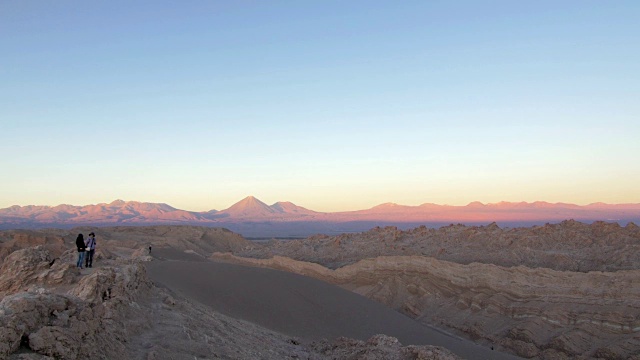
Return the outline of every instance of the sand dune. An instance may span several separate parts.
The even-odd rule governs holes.
[[[332,339],[342,336],[365,340],[376,334],[384,334],[397,337],[403,345],[436,345],[445,347],[467,359],[516,359],[517,357],[497,352],[425,326],[387,307],[359,295],[321,281],[295,274],[267,269],[215,262],[192,261],[200,259],[169,250],[158,249],[153,255],[164,260],[154,261],[147,265],[149,275],[157,285],[165,286],[189,299],[197,301],[223,314],[248,321],[279,332],[307,340]]]

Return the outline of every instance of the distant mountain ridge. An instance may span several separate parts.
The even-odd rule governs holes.
[[[324,227],[317,224],[336,224],[365,223],[372,226],[402,224],[438,224],[459,223],[476,224],[493,222],[542,224],[572,219],[588,222],[600,220],[624,223],[631,222],[640,223],[640,204],[613,204],[595,203],[583,206],[563,203],[533,202],[503,202],[488,204],[472,202],[465,206],[442,205],[427,203],[416,206],[401,205],[393,203],[380,204],[369,209],[343,212],[318,212],[287,202],[279,202],[269,205],[252,196],[248,196],[226,209],[197,212],[178,209],[164,203],[154,203],[118,200],[108,203],[80,206],[63,204],[55,206],[12,206],[0,210],[0,228],[25,228],[88,225],[100,226],[113,225],[183,224],[227,227],[235,231],[242,228],[243,224],[262,224],[273,229],[284,224],[295,224],[297,231],[303,231],[306,225],[313,233],[322,232]],[[343,227],[347,232],[351,227]]]
[[[72,222],[80,224],[85,223],[135,222],[154,221],[202,221],[207,219],[199,213],[180,210],[163,203],[148,203],[133,201],[116,200],[109,204],[103,203],[94,205],[76,206],[63,204],[56,206],[13,206],[0,210],[0,222],[12,221],[29,221],[47,223],[61,223]]]

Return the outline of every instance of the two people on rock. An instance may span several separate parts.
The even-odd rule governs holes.
[[[95,233],[91,232],[85,241],[83,234],[78,234],[76,241],[76,245],[78,252],[78,258],[76,266],[81,269],[83,268],[83,264],[88,268],[92,267],[93,258],[95,251],[96,242],[95,237]]]

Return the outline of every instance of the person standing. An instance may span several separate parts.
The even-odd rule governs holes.
[[[76,239],[76,244],[78,253],[77,268],[78,268],[82,269],[83,262],[86,248],[86,244],[85,243],[83,234],[78,234],[77,238]]]
[[[96,244],[95,235],[92,231],[88,236],[86,243],[86,252],[85,265],[88,269],[92,267],[93,258]]]

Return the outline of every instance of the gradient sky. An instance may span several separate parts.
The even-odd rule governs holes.
[[[357,210],[389,201],[412,206],[427,202],[460,206],[475,200],[484,202],[517,201],[640,203],[640,1],[628,1],[174,1],[43,1],[3,0],[0,7],[0,208],[16,205],[96,204],[117,199],[158,202],[193,211],[225,208],[249,194],[266,202],[287,201],[318,211]]]

